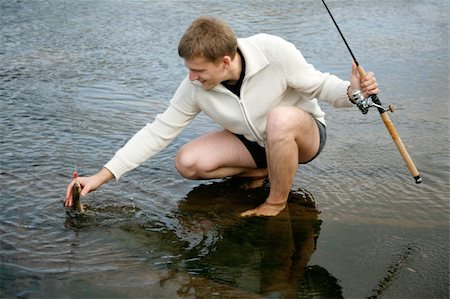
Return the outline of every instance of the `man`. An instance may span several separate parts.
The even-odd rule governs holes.
[[[155,120],[144,127],[94,176],[78,178],[82,186],[82,195],[89,193],[113,178],[117,180],[125,173],[135,168],[164,148],[202,111],[224,128],[198,137],[182,147],[176,157],[176,167],[182,176],[191,179],[208,179],[238,176],[260,179],[269,176],[270,192],[264,203],[254,209],[244,212],[242,216],[258,215],[271,216],[276,215],[285,208],[288,196],[299,164],[308,163],[318,155],[325,144],[326,134],[324,114],[316,101],[326,101],[337,107],[351,106],[350,98],[353,90],[361,90],[365,96],[378,93],[377,84],[372,72],[359,79],[355,65],[352,66],[350,82],[342,80],[333,75],[319,72],[306,62],[299,50],[292,44],[278,37],[262,34],[238,40],[233,30],[223,21],[209,17],[200,17],[194,21],[184,34],[179,44],[178,51],[188,69],[189,75],[180,85],[165,112],[156,116]],[[71,193],[73,182],[68,185],[65,201],[66,206],[72,206]]]

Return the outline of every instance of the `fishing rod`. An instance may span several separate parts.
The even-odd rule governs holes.
[[[367,113],[370,107],[375,107],[377,108],[384,123],[398,149],[411,174],[414,177],[416,184],[422,183],[422,178],[412,160],[403,143],[394,126],[387,113],[389,111],[393,112],[392,106],[387,109],[383,107],[377,95],[370,95],[367,99],[363,97],[359,91],[354,91],[352,95],[353,100],[363,114]],[[361,77],[364,77],[366,74],[365,70],[360,66],[346,40],[338,25],[335,20],[330,10],[324,0],[322,1],[340,35],[344,42],[353,60],[357,67],[359,73]]]

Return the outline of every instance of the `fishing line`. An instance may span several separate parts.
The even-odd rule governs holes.
[[[356,66],[359,66],[359,64],[354,55],[345,38],[338,25],[333,16],[326,3],[322,0],[322,2],[324,5],[330,16],[338,31],[346,46],[351,55],[354,62],[355,62]]]
[[[70,133],[71,137],[70,139],[71,147],[71,151],[75,151],[75,143],[76,135],[75,128],[77,127],[76,124],[75,116],[78,115],[75,113],[75,109],[74,105],[69,105],[71,108],[71,120]],[[71,154],[71,159],[73,159],[72,163],[73,163],[74,172],[76,172],[78,171],[78,167],[77,158],[74,154],[73,152]],[[76,101],[72,101],[75,102],[76,104]]]
[[[77,115],[79,115],[77,112],[77,106],[76,108],[77,101],[70,96],[66,99],[69,101],[67,110],[70,115],[66,116],[69,120],[69,129],[67,130],[69,139],[68,143],[69,147],[69,158],[68,156],[69,164],[69,168],[72,167],[73,169],[71,176],[72,177],[75,172],[78,172],[78,158],[76,154],[77,146],[78,142],[77,141],[78,136],[77,131],[79,119],[77,119]]]

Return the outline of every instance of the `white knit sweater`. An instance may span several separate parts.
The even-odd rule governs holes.
[[[266,115],[273,108],[277,106],[295,106],[307,112],[320,121],[325,124],[324,114],[316,101],[326,101],[337,107],[347,107],[352,105],[347,96],[347,88],[350,83],[327,73],[322,73],[306,62],[299,50],[292,44],[278,37],[265,34],[259,34],[248,38],[238,40],[238,46],[244,57],[246,65],[244,78],[241,89],[241,97],[239,98],[220,84],[210,91],[205,91],[197,81],[190,82],[188,78],[183,80],[170,102],[168,108],[161,114],[157,115],[154,121],[148,124],[131,138],[125,146],[118,150],[114,157],[104,166],[113,173],[117,180],[125,173],[135,168],[167,146],[201,111],[224,128],[234,133],[243,135],[251,141],[255,141],[264,146],[265,139]]]

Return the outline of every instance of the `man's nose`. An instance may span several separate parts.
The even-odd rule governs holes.
[[[199,76],[198,76],[197,72],[191,71],[190,69],[189,74],[189,80],[192,81],[198,80]]]

